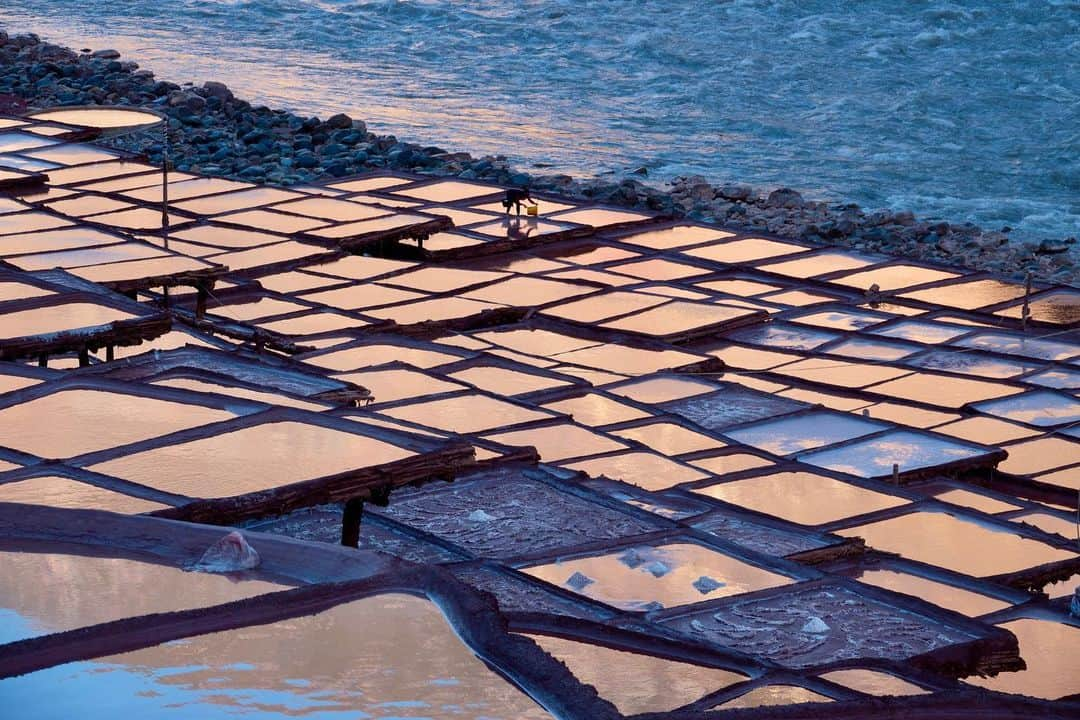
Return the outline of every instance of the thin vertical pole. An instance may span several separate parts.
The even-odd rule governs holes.
[[[162,188],[162,226],[164,242],[164,248],[168,250],[169,236],[168,192],[168,176],[170,160],[170,139],[167,121],[163,130],[163,141]]]
[[[1026,332],[1027,330],[1027,325],[1030,313],[1030,297],[1032,289],[1032,273],[1029,271],[1026,275],[1024,300],[1021,313],[1022,330]]]

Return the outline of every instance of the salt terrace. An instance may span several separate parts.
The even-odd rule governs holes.
[[[764,718],[785,704],[785,717],[945,716],[976,707],[999,716],[1076,717],[1080,709],[1080,623],[1067,609],[1080,570],[1075,519],[1080,484],[1080,293],[664,218],[541,196],[535,217],[503,214],[503,188],[478,183],[383,173],[285,189],[171,172],[164,207],[161,171],[139,158],[84,142],[93,130],[12,116],[0,122],[0,590],[0,698],[29,715],[90,707],[145,716],[180,707],[199,717],[317,715],[545,718],[706,718],[738,707]],[[202,553],[236,528],[262,561],[228,576],[196,571]]]

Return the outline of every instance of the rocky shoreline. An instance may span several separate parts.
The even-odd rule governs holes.
[[[1075,237],[1037,242],[1010,241],[1008,228],[986,230],[969,223],[922,222],[909,211],[865,211],[860,206],[811,201],[788,187],[762,192],[745,185],[712,185],[703,177],[676,177],[664,191],[636,179],[578,179],[565,175],[534,175],[514,169],[504,156],[477,157],[370,133],[363,121],[340,114],[324,120],[254,105],[238,98],[221,82],[207,82],[199,87],[156,79],[152,72],[110,50],[77,52],[28,34],[10,36],[0,29],[0,110],[19,111],[24,105],[36,107],[59,105],[126,105],[151,107],[170,117],[171,157],[177,169],[280,185],[293,185],[383,168],[526,187],[575,199],[664,212],[738,229],[757,229],[788,237],[966,267],[1019,278],[1030,272],[1036,280],[1080,285],[1080,254]],[[114,140],[115,145],[147,154],[151,162],[160,163],[164,152],[161,137],[145,135]]]

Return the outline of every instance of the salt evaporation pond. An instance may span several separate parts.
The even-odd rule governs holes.
[[[123,713],[142,718],[196,717],[214,720],[239,717],[262,720],[295,717],[327,719],[345,717],[388,718],[414,717],[542,720],[551,717],[525,694],[493,672],[459,640],[434,604],[405,595],[386,595],[346,603],[314,616],[198,636],[97,660],[62,665],[0,682],[0,701],[36,718],[113,717]]]

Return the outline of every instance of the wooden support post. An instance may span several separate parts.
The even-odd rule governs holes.
[[[115,359],[115,345],[109,344],[106,348],[106,360],[110,362]]]
[[[377,507],[387,507],[389,504],[389,498],[392,487],[388,484],[372,489],[371,492],[370,499]]]
[[[167,309],[170,307],[170,296],[169,287],[166,285],[162,287],[163,307]]]
[[[899,485],[899,468],[898,464],[894,463],[892,467],[892,476],[894,484]]]
[[[200,319],[204,317],[206,312],[206,306],[208,291],[205,282],[200,281],[197,285],[196,317]]]
[[[39,354],[38,361],[38,366],[42,368],[47,368],[48,364],[48,354],[44,352]]]
[[[342,546],[357,548],[359,543],[360,532],[364,506],[364,500],[360,498],[354,498],[347,501],[345,505],[342,522],[341,541]]]
[[[79,367],[85,367],[89,365],[89,353],[88,346],[84,345],[79,349]]]

